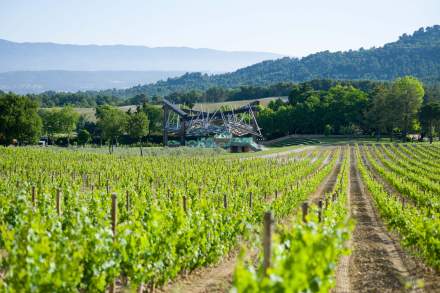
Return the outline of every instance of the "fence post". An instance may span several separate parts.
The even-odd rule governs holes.
[[[307,219],[306,219],[308,212],[308,202],[304,202],[302,205],[302,210],[303,222],[306,223],[307,223]]]
[[[273,224],[274,220],[273,217],[272,212],[268,211],[264,213],[264,227],[263,242],[264,250],[263,267],[264,275],[268,274],[267,273],[267,269],[271,266],[271,260],[272,240]]]

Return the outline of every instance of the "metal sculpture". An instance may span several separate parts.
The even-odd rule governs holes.
[[[163,120],[163,139],[164,145],[168,145],[168,139],[169,135],[176,135],[180,137],[180,144],[185,146],[186,137],[204,137],[222,134],[226,133],[238,137],[249,135],[256,137],[262,137],[261,131],[259,127],[254,113],[258,110],[259,101],[256,101],[235,109],[227,110],[221,108],[211,113],[208,111],[201,111],[189,109],[181,109],[176,105],[164,99],[163,104],[164,115]]]

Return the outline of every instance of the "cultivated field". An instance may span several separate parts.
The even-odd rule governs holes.
[[[73,151],[38,148],[0,148],[0,290],[12,292],[101,292],[107,290],[122,292],[128,290],[170,292],[225,292],[233,287],[238,292],[373,292],[438,291],[440,260],[440,144],[346,145],[309,146],[284,148],[250,156],[232,156],[211,152],[187,155],[183,152],[161,150],[143,157],[94,153],[90,151]]]

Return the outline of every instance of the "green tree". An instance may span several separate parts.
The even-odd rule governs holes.
[[[325,136],[329,136],[332,132],[332,128],[333,129],[331,125],[327,124],[326,124],[324,128],[324,134]]]
[[[14,139],[17,139],[20,144],[32,144],[37,142],[41,134],[42,128],[42,122],[40,117],[38,114],[38,104],[27,97],[17,95],[12,93],[0,95],[0,143],[6,145],[12,143]]]
[[[161,132],[162,128],[163,111],[161,108],[151,104],[145,103],[144,103],[141,108],[141,112],[142,110],[147,116],[149,121],[148,132],[148,136],[150,136],[152,132]]]
[[[55,110],[51,109],[45,109],[39,111],[39,114],[42,119],[43,125],[43,131],[46,136],[47,136],[49,144],[53,144],[55,135],[56,133],[60,133],[61,131],[60,124],[59,126],[58,116]]]
[[[392,121],[389,114],[392,110],[390,106],[389,97],[389,93],[388,89],[384,86],[378,86],[371,95],[371,99],[369,108],[366,112],[366,118],[368,123],[375,131],[377,141],[379,141],[382,133],[392,128]]]
[[[106,141],[108,141],[109,149],[109,153],[113,153],[114,149],[114,143],[117,143],[117,140],[125,131],[128,119],[128,114],[125,112],[117,108],[108,105],[104,105],[96,108],[96,112],[97,124],[101,132],[102,138]]]
[[[426,104],[421,107],[421,110],[419,115],[422,126],[426,131],[428,134],[430,142],[431,144],[433,141],[433,135],[435,131],[439,131],[440,130],[435,128],[440,124],[440,102],[431,102]]]
[[[140,152],[141,156],[143,156],[142,143],[142,137],[143,137],[148,134],[149,123],[148,116],[142,111],[138,111],[134,113],[129,113],[129,116],[127,126],[127,131],[130,136],[139,140]]]
[[[324,98],[325,102],[328,103],[328,107],[326,107],[325,116],[327,124],[331,124],[334,128],[335,132],[340,133],[341,127],[346,127],[352,124],[359,126],[363,125],[364,117],[364,110],[366,107],[368,101],[367,94],[364,92],[351,86],[336,85],[329,90],[327,95]]]
[[[389,116],[396,122],[396,126],[400,128],[403,132],[404,140],[406,140],[406,137],[411,128],[414,123],[423,101],[424,91],[422,83],[414,77],[406,76],[398,79],[393,83],[390,94],[390,103],[392,111]]]
[[[55,134],[59,134],[66,135],[68,145],[70,144],[70,140],[72,135],[76,128],[80,117],[78,113],[71,106],[67,106],[60,109],[55,109],[41,110],[39,113],[43,120],[43,128],[48,137],[49,141],[53,142]]]
[[[70,106],[65,106],[67,107],[63,107],[58,113],[58,116],[60,128],[62,132],[63,133],[67,135],[67,140],[68,146],[70,143],[70,139],[72,135],[75,130],[80,117],[78,113],[76,112],[75,112],[74,108]]]
[[[81,129],[78,133],[77,139],[79,144],[83,146],[89,142],[90,142],[91,138],[91,136],[89,132],[85,129]]]

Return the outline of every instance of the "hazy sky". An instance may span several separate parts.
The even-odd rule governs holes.
[[[303,56],[317,51],[328,50],[332,51],[365,48],[382,45],[387,42],[395,40],[403,33],[410,33],[422,26],[440,24],[440,0],[327,0],[291,1],[285,0],[98,0],[0,0],[0,38],[16,41],[37,41],[82,44],[131,44],[151,46],[180,46],[234,50],[269,51],[294,56]]]

